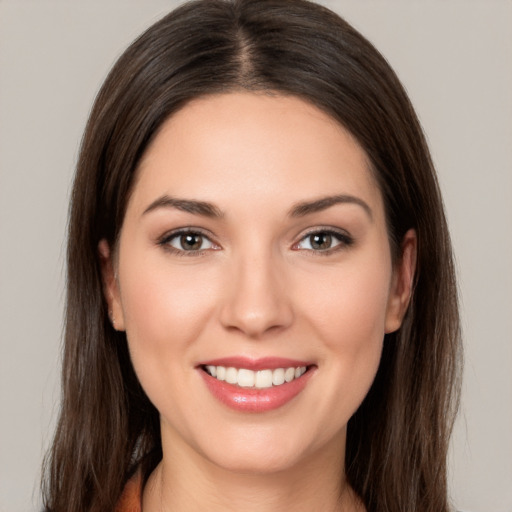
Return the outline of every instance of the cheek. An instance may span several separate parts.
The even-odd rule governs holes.
[[[310,313],[310,318],[315,319],[315,323],[325,334],[326,341],[338,345],[339,343],[352,345],[356,348],[375,338],[382,338],[384,334],[386,314],[388,301],[391,273],[385,265],[381,264],[379,269],[365,265],[361,265],[346,272],[335,273],[328,275],[321,281],[317,279],[314,291],[310,289],[307,295],[308,300],[306,306]]]
[[[200,336],[201,332],[209,322],[216,301],[214,293],[213,277],[195,272],[192,265],[184,265],[181,269],[171,268],[164,258],[146,258],[144,262],[139,262],[135,254],[120,265],[121,299],[128,343],[134,367],[142,383],[153,375],[163,375],[170,379],[169,370],[183,365],[187,350]]]
[[[334,273],[321,281],[316,282],[315,292],[309,291],[307,302],[304,306],[309,324],[315,331],[315,337],[321,341],[321,348],[324,352],[323,364],[336,376],[338,389],[342,389],[346,400],[350,401],[349,408],[351,415],[364,398],[376,374],[380,361],[385,331],[385,323],[391,273],[391,262],[384,261],[376,265],[370,266],[366,264],[351,267],[350,271]]]

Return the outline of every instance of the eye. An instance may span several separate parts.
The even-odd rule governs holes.
[[[294,247],[296,249],[308,250],[318,252],[328,252],[332,250],[353,244],[353,239],[348,235],[331,230],[317,230],[319,231],[310,232],[297,243]]]
[[[179,231],[166,236],[158,243],[177,252],[182,252],[195,253],[206,250],[212,249],[216,249],[217,247],[206,235],[200,232],[187,230],[188,231]]]

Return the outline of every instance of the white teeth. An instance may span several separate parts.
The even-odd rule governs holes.
[[[268,369],[270,370],[265,370],[257,371],[256,374],[255,387],[258,388],[268,388],[272,386],[272,370]]]
[[[285,381],[287,382],[291,382],[295,377],[295,369],[293,368],[287,368],[285,372]]]
[[[216,367],[216,378],[221,381],[223,381],[225,380],[226,372],[226,368],[221,366],[217,366],[219,367]]]
[[[229,367],[208,365],[205,368],[210,375],[218,380],[223,381],[243,387],[248,388],[264,389],[288,383],[301,376],[307,371],[305,366],[300,367],[278,368],[273,370],[269,369],[255,371],[243,368],[239,369],[233,367]]]
[[[285,381],[285,371],[283,368],[279,368],[275,370],[274,369],[272,376],[272,384],[276,386],[279,385],[283,384]]]
[[[252,371],[247,369],[239,369],[238,372],[238,385],[242,387],[254,387],[255,381],[255,372]]]
[[[238,374],[238,372],[236,368],[230,367],[226,369],[225,380],[227,382],[231,384],[237,384]]]

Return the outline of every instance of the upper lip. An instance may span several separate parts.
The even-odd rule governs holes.
[[[256,371],[257,370],[296,367],[310,366],[313,364],[309,361],[278,357],[266,357],[254,359],[252,358],[241,356],[232,356],[228,357],[220,358],[200,362],[198,367],[209,366],[220,366],[227,367],[242,368]]]

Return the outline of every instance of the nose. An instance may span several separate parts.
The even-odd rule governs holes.
[[[226,287],[227,291],[220,315],[221,322],[227,330],[236,330],[251,338],[257,339],[272,331],[284,330],[293,323],[293,311],[290,293],[286,286],[284,269],[275,262],[271,256],[263,254],[259,256],[252,255],[246,258],[240,258],[232,264],[229,276],[229,282]]]

